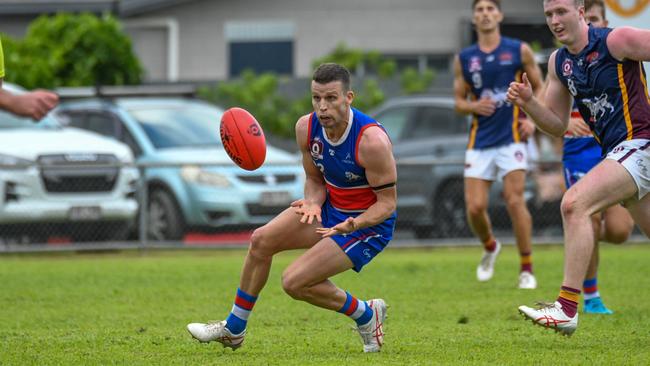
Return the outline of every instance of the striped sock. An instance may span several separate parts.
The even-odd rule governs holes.
[[[363,325],[367,323],[372,319],[373,311],[371,307],[367,305],[365,301],[360,301],[356,298],[346,291],[346,300],[343,306],[338,312],[346,315],[356,321],[357,325]]]
[[[595,277],[591,279],[586,279],[583,283],[583,289],[584,291],[583,296],[585,300],[589,300],[591,299],[600,297],[597,284],[597,277]]]
[[[574,317],[577,311],[578,304],[579,300],[580,290],[564,286],[562,286],[559,296],[557,300],[562,306],[562,309],[568,317]]]
[[[532,266],[532,255],[531,251],[526,253],[521,253],[520,255],[520,259],[521,267],[520,272],[522,272],[526,271],[532,274],[533,273]]]
[[[496,248],[497,244],[497,243],[496,239],[492,236],[490,236],[490,238],[486,241],[483,242],[484,249],[488,252],[494,252]]]
[[[238,288],[234,303],[231,312],[226,320],[226,327],[232,334],[240,334],[246,327],[248,318],[258,297],[250,295]]]

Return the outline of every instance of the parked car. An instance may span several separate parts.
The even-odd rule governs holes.
[[[453,97],[447,96],[408,96],[390,100],[371,113],[386,129],[394,145],[394,154],[398,163],[398,224],[402,227],[411,228],[417,237],[423,238],[432,236],[447,237],[465,237],[471,235],[466,218],[464,199],[464,159],[467,143],[470,118],[455,113]],[[497,226],[509,226],[509,221],[501,195],[502,182],[495,182],[490,192],[489,210],[493,224]],[[529,202],[534,196],[534,183],[528,179],[525,197]]]
[[[254,171],[245,171],[238,167],[230,160],[222,146],[219,134],[219,124],[224,111],[216,106],[196,99],[179,97],[133,97],[97,98],[65,102],[55,111],[57,117],[63,124],[93,131],[119,140],[130,146],[139,165],[147,167],[143,172],[147,183],[148,211],[147,237],[156,240],[180,240],[188,230],[221,229],[256,226],[265,223],[288,206],[291,201],[303,196],[304,173],[299,161],[292,155],[268,145],[265,165]]]
[[[74,128],[63,128],[50,115],[35,123],[0,110],[0,234],[4,242],[15,241],[25,237],[32,241],[44,242],[49,235],[68,235],[79,241],[118,240],[125,239],[137,212],[137,202],[134,197],[139,174],[133,166],[133,156],[128,146],[94,133]],[[3,89],[13,93],[24,93],[23,88],[3,82]]]

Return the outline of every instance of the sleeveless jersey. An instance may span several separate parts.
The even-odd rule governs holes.
[[[563,146],[563,155],[562,157],[564,161],[571,161],[588,159],[601,156],[601,147],[600,145],[593,135],[585,136],[574,136],[567,132],[564,137]],[[571,118],[582,118],[574,102],[574,105],[571,114]]]
[[[555,61],[556,73],[559,79],[573,96],[582,117],[590,127],[602,147],[603,157],[622,141],[634,139],[650,139],[650,98],[648,94],[645,73],[641,62],[630,60],[618,61],[610,53],[606,43],[607,37],[612,30],[611,28],[595,28],[590,26],[588,33],[589,44],[575,56],[564,47],[558,50]]]
[[[462,50],[459,55],[463,76],[467,84],[471,86],[472,99],[477,100],[483,97],[490,97],[496,104],[496,109],[493,115],[487,116],[474,115],[469,135],[468,149],[476,149],[503,146],[515,142],[521,142],[518,130],[519,126],[519,108],[506,100],[507,91],[511,81],[520,80],[523,67],[521,57],[521,41],[502,36],[499,46],[490,53],[484,53],[476,44]]]
[[[313,162],[322,172],[326,184],[327,198],[332,207],[341,212],[360,213],[375,203],[377,199],[365,176],[365,169],[358,164],[358,145],[364,129],[374,126],[378,126],[384,130],[382,126],[370,117],[355,109],[351,109],[351,121],[340,140],[334,143],[328,140],[315,112],[311,114],[309,126],[309,146]]]

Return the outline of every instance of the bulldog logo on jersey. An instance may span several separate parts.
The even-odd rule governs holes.
[[[348,171],[346,171],[345,174],[347,181],[351,182],[356,181],[362,178],[358,175]]]
[[[565,77],[571,76],[573,72],[573,64],[572,60],[568,59],[566,59],[562,64],[562,75]]]
[[[311,141],[310,150],[312,157],[317,160],[322,160],[323,158],[323,148],[324,150],[323,142],[317,137]]]

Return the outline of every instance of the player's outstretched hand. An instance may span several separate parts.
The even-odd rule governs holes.
[[[302,216],[299,222],[303,223],[312,224],[315,218],[319,223],[322,222],[321,215],[321,209],[320,205],[315,204],[311,203],[307,203],[304,199],[300,199],[291,203],[290,207],[291,206],[297,214]]]
[[[51,110],[58,104],[59,99],[58,95],[52,92],[44,90],[38,90],[28,93],[15,96],[12,112],[21,116],[29,117],[36,122],[40,120]]]
[[[517,82],[511,82],[509,88],[507,92],[507,100],[514,104],[522,107],[533,98],[533,92],[532,87],[527,77],[527,73],[523,73],[521,83]]]
[[[357,230],[357,228],[354,223],[354,219],[352,217],[348,217],[346,220],[330,228],[317,228],[316,231],[317,233],[322,235],[323,238],[329,237],[335,235],[343,234],[347,234]]]

